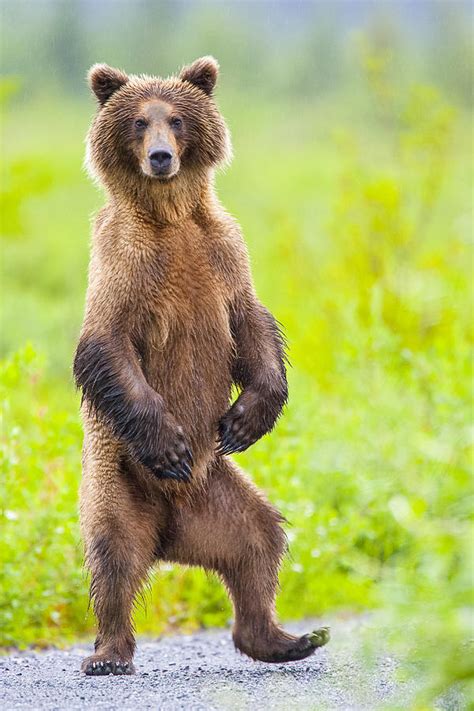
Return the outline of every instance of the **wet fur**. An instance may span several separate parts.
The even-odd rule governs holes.
[[[278,569],[286,545],[279,514],[225,453],[243,450],[272,429],[287,399],[284,340],[276,321],[254,295],[246,248],[238,226],[217,201],[213,185],[214,168],[230,158],[229,134],[212,96],[217,74],[216,61],[205,57],[183,70],[177,78],[132,77],[104,65],[93,66],[89,80],[99,104],[88,138],[88,162],[91,173],[106,187],[108,201],[95,220],[85,317],[74,363],[74,375],[83,395],[84,448],[81,493],[81,524],[98,628],[95,654],[83,663],[87,674],[130,673],[135,645],[131,617],[133,603],[152,565],[159,559],[200,566],[218,572],[230,592],[235,610],[234,640],[239,649],[257,660],[280,661],[302,658],[314,651],[306,637],[298,639],[284,633],[275,622],[274,606]],[[176,140],[181,159],[180,173],[167,182],[151,179],[140,171],[131,123],[144,102],[156,100],[168,102],[184,117],[185,129]],[[232,383],[242,390],[237,402],[228,408]]]

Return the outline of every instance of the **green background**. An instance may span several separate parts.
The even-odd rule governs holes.
[[[373,626],[384,633],[407,675],[416,677],[423,709],[440,691],[473,678],[467,639],[472,636],[472,291],[472,116],[471,112],[472,48],[469,4],[458,2],[292,2],[8,2],[3,2],[2,242],[2,440],[0,584],[1,645],[10,646],[57,644],[93,634],[94,622],[88,603],[77,516],[81,431],[70,367],[81,321],[87,277],[90,219],[104,200],[82,169],[85,135],[95,106],[83,79],[90,63],[102,60],[130,71],[165,75],[203,54],[215,54],[222,67],[217,99],[233,133],[234,164],[216,179],[221,201],[240,221],[249,246],[259,296],[284,325],[290,345],[290,405],[275,432],[236,458],[287,517],[291,554],[284,564],[277,610],[283,619],[374,609]],[[136,615],[140,633],[228,624],[232,613],[220,583],[200,571],[167,566],[157,571]]]

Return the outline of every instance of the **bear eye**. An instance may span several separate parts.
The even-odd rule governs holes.
[[[147,124],[147,122],[143,119],[140,118],[135,120],[134,124],[137,129],[142,129],[146,128]]]
[[[180,129],[182,126],[182,120],[178,117],[173,117],[170,122],[172,128],[176,129]]]

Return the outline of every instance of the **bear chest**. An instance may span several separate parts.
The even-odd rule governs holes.
[[[177,239],[156,252],[152,269],[148,271],[142,292],[146,317],[147,332],[144,337],[159,350],[168,347],[183,348],[182,340],[193,344],[198,351],[212,351],[230,346],[229,309],[230,294],[225,274],[219,269],[218,263],[213,257],[212,245],[204,244],[202,240],[188,239]]]

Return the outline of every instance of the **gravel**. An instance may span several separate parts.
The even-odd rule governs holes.
[[[360,650],[360,631],[366,623],[364,618],[333,620],[331,624],[331,642],[308,659],[283,665],[271,665],[249,660],[234,650],[229,630],[200,632],[195,634],[165,637],[155,640],[140,640],[135,660],[137,671],[136,676],[85,677],[79,670],[81,659],[91,653],[91,645],[75,646],[67,650],[53,649],[41,652],[24,652],[0,657],[0,695],[2,711],[12,709],[177,709],[214,710],[223,709],[282,710],[293,709],[318,710],[331,709],[360,710],[388,708],[412,708],[416,688],[413,680],[401,680],[397,675],[397,662],[390,656],[380,653],[374,665],[369,664]],[[287,627],[296,632],[306,632],[328,622],[313,621]],[[439,705],[448,711],[456,711],[463,706],[458,697]]]

